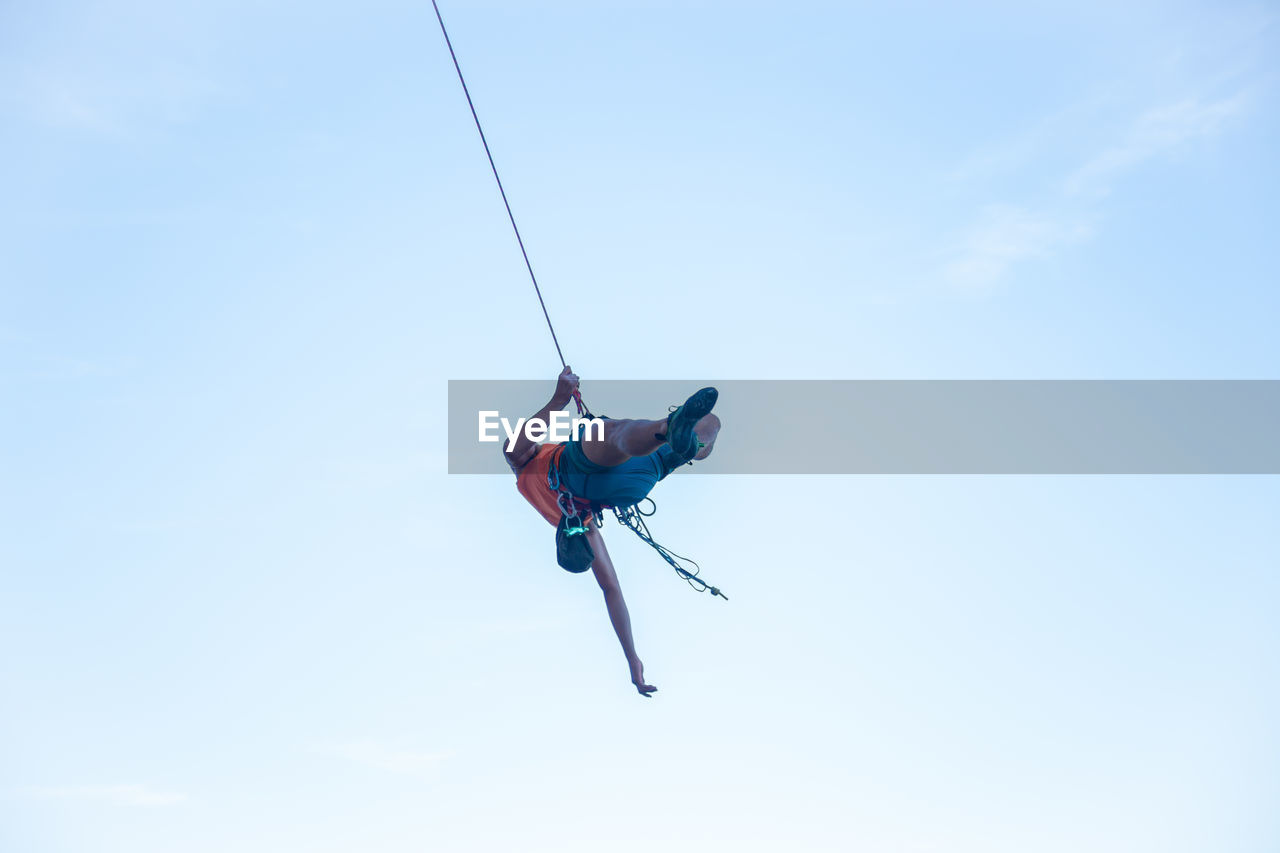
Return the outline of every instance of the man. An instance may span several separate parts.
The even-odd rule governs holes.
[[[534,444],[521,430],[512,448],[503,452],[517,479],[517,490],[553,525],[560,523],[559,493],[548,484],[548,470],[555,467],[561,488],[583,501],[614,506],[628,506],[643,500],[656,483],[685,463],[704,459],[712,452],[721,421],[710,411],[718,398],[715,388],[703,388],[663,420],[605,419],[602,438],[594,424],[579,437],[559,444]],[[612,563],[599,530],[585,514],[586,537],[595,557],[590,567],[604,595],[609,617],[627,660],[632,682],[642,696],[649,697],[657,688],[645,682],[642,663],[636,654],[628,610]],[[548,423],[551,412],[563,409],[577,392],[579,379],[567,365],[559,376],[554,396],[532,417]]]

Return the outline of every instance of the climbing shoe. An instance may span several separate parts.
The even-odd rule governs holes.
[[[702,445],[693,429],[700,419],[712,411],[718,397],[718,390],[713,387],[706,387],[696,392],[681,406],[668,416],[666,425],[665,440],[684,461],[691,461]]]

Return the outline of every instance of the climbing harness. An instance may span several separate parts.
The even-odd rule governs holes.
[[[644,519],[656,513],[656,503],[646,498],[655,508],[647,513],[640,512],[637,505],[625,507],[608,506],[574,497],[561,483],[557,458],[548,468],[548,487],[557,493],[557,503],[562,513],[556,532],[558,562],[566,570],[577,573],[589,568],[595,557],[586,536],[590,528],[582,521],[581,512],[590,511],[598,528],[603,524],[601,509],[612,509],[619,521],[660,554],[691,587],[727,599],[719,589],[706,583],[697,576],[699,568],[697,563],[672,552],[655,542],[650,536]],[[462,71],[436,0],[432,0],[433,8],[473,118],[520,250],[563,368],[567,366],[544,299]],[[596,419],[584,402],[579,391],[575,390],[572,394],[578,413],[590,419]],[[692,572],[679,562],[684,561],[694,566]]]
[[[655,541],[649,531],[645,520],[656,513],[656,502],[648,496],[639,503],[626,506],[619,506],[588,500],[575,496],[563,485],[559,470],[561,450],[548,466],[547,487],[557,493],[556,503],[562,514],[556,533],[558,563],[568,571],[580,572],[589,567],[595,556],[585,536],[590,528],[590,522],[582,522],[582,513],[590,512],[596,527],[603,527],[602,509],[611,509],[619,523],[631,530],[640,540],[654,549],[691,588],[728,600],[721,590],[699,577],[700,567],[695,561],[674,552]],[[639,507],[646,500],[652,508],[646,512]],[[578,537],[583,544],[579,547],[573,546],[573,537]]]

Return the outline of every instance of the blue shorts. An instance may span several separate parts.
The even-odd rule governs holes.
[[[588,459],[577,439],[567,442],[559,462],[561,483],[577,498],[606,505],[624,507],[638,503],[646,497],[655,485],[683,463],[680,457],[665,443],[657,450],[645,456],[632,457],[615,466],[601,466]]]

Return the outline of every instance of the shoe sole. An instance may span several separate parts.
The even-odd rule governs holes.
[[[687,459],[691,459],[697,453],[697,443],[694,428],[697,422],[711,412],[718,399],[718,391],[713,387],[706,387],[696,392],[673,414],[667,430],[667,442],[678,454]]]

